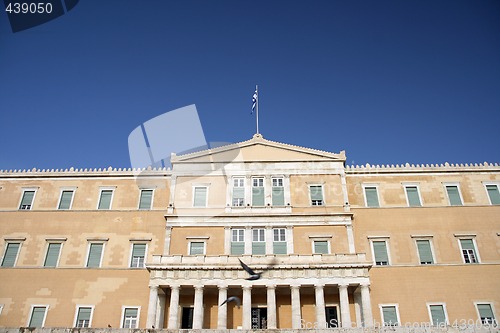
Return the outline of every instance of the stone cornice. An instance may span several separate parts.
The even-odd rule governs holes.
[[[466,172],[500,172],[500,165],[497,163],[491,163],[486,162],[482,163],[477,163],[453,164],[448,163],[440,164],[409,164],[409,163],[398,165],[400,164],[392,165],[373,165],[369,164],[363,165],[346,165],[345,169],[346,175],[353,175],[358,174],[362,175],[378,173],[443,173]]]

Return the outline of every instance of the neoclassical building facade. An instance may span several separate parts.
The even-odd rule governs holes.
[[[486,325],[496,322],[500,305],[500,168],[499,164],[449,165],[348,166],[344,152],[332,153],[267,140],[257,134],[251,140],[207,150],[171,157],[172,169],[92,169],[0,171],[0,327],[57,327],[207,329],[281,329],[429,325],[433,326]],[[239,261],[263,275],[251,281]]]

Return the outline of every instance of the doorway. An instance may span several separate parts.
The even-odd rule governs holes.
[[[193,325],[193,318],[194,308],[192,307],[183,307],[182,310],[181,329],[192,329]]]
[[[337,307],[335,306],[331,306],[329,307],[325,307],[326,319],[327,324],[327,328],[336,328],[339,326],[338,324]]]
[[[267,329],[267,308],[252,308],[251,311],[251,328],[254,329]]]

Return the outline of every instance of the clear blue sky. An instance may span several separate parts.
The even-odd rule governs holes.
[[[348,164],[443,163],[500,162],[500,1],[433,1],[172,1],[83,0],[67,14],[45,24],[13,34],[5,12],[0,13],[0,169],[91,167],[130,167],[127,139],[131,131],[145,121],[176,108],[196,103],[207,141],[237,142],[250,139],[255,132],[255,117],[250,115],[252,94],[257,83],[260,91],[260,131],[266,139],[334,152],[346,150]]]

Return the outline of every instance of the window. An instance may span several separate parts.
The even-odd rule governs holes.
[[[189,243],[189,254],[192,255],[204,255],[205,253],[205,242],[193,241]]]
[[[92,268],[96,268],[101,266],[102,255],[103,251],[104,244],[102,243],[90,243],[87,262],[86,267]]]
[[[399,324],[397,305],[387,305],[385,306],[381,306],[381,310],[383,322],[384,327],[385,326],[398,326]]]
[[[1,266],[4,267],[14,267],[16,263],[21,243],[17,242],[13,243],[7,243],[4,255]]]
[[[434,326],[438,326],[443,327],[447,325],[447,321],[445,309],[444,305],[440,304],[430,304],[429,306],[428,304],[429,310],[429,311],[433,327]]]
[[[31,312],[30,321],[29,319],[28,327],[32,328],[39,327],[43,327],[45,319],[47,308],[47,306],[33,306]]]
[[[140,193],[139,208],[139,210],[150,210],[152,206],[153,192],[153,190],[151,189],[142,189]]]
[[[59,210],[66,210],[70,209],[72,204],[74,192],[73,190],[63,190],[61,193],[61,194],[58,207]]]
[[[463,205],[458,185],[445,185],[449,201],[450,206],[459,206]]]
[[[329,242],[326,240],[315,240],[314,242],[313,240],[314,254],[329,254]]]
[[[206,207],[207,205],[207,192],[208,188],[206,187],[200,187],[196,186],[198,187],[194,187],[193,204],[194,207]]]
[[[430,241],[431,240],[417,240],[416,242],[419,256],[420,264],[425,265],[434,263],[431,246]]]
[[[133,329],[138,328],[139,320],[139,308],[133,307],[128,307],[124,308],[123,313],[122,328],[129,328]]]
[[[244,197],[245,199],[245,190],[244,183],[245,179],[243,178],[234,178],[233,181],[233,190],[232,205],[235,206],[244,206],[245,202]]]
[[[491,206],[492,205],[500,205],[500,197],[499,186],[495,184],[487,184],[485,185],[489,198]]]
[[[286,230],[287,229],[281,228],[275,228],[277,229],[273,229],[273,253],[276,254],[287,254]]]
[[[389,258],[387,248],[387,243],[384,239],[384,241],[374,241],[372,242],[375,265],[380,266],[389,265]]]
[[[311,201],[311,205],[314,206],[320,206],[324,205],[322,185],[310,185],[309,188]]]
[[[231,254],[236,255],[244,254],[244,229],[232,229],[231,250]]]
[[[62,243],[49,243],[48,246],[46,255],[44,263],[44,267],[56,267],[58,263],[60,254]]]
[[[75,323],[75,327],[81,328],[84,327],[90,327],[91,321],[92,311],[92,307],[79,307],[78,306],[76,319]]]
[[[98,207],[99,210],[107,210],[111,209],[111,205],[113,193],[113,190],[111,189],[101,189],[100,193],[100,197]]]
[[[477,263],[479,262],[474,243],[473,239],[459,239],[462,252],[464,262],[467,263]]]
[[[19,208],[21,210],[31,210],[35,194],[36,191],[34,190],[24,190]]]
[[[136,243],[132,244],[132,252],[130,266],[132,268],[142,268],[144,267],[146,252],[146,244],[140,243]]]
[[[285,205],[284,198],[284,193],[283,178],[272,178],[272,205],[275,206],[283,206]]]
[[[265,205],[264,184],[264,178],[252,178],[252,205],[255,206],[263,206]]]
[[[476,304],[476,305],[482,325],[483,324],[496,324],[496,320],[493,311],[491,304],[485,303]]]
[[[375,186],[364,186],[365,199],[365,203],[366,207],[379,207],[378,192],[377,187]]]
[[[265,254],[265,249],[266,251],[265,244],[265,229],[253,229],[252,232],[252,254],[257,255],[261,255]]]
[[[419,193],[418,186],[414,185],[406,185],[405,188],[408,206],[413,207],[418,207],[422,206]]]

